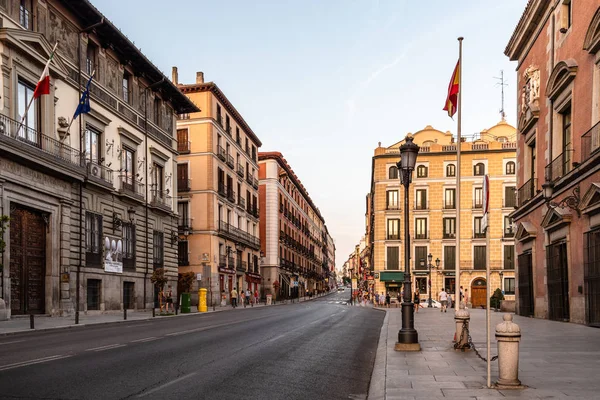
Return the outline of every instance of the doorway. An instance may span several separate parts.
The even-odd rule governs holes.
[[[133,282],[124,282],[123,287],[123,308],[126,309],[133,309],[134,307],[135,302],[134,295],[135,283]]]
[[[568,268],[566,241],[562,241],[548,246],[546,250],[547,260],[547,276],[548,298],[548,307],[549,319],[560,321],[569,321],[570,317],[569,300],[569,291]]]
[[[20,207],[10,213],[10,261],[9,270],[11,290],[11,313],[16,315],[23,314],[43,314],[45,310],[45,291],[46,257],[45,249],[46,245],[46,223],[41,212]]]
[[[487,287],[485,279],[479,278],[472,282],[471,287],[471,298],[472,308],[476,308],[478,307],[485,308],[487,304]]]

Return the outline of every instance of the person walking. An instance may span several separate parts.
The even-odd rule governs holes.
[[[385,297],[386,307],[389,308],[390,306],[391,300],[389,292],[387,292]]]
[[[170,285],[169,284],[168,289],[165,295],[166,297],[166,311],[168,314],[169,310],[169,304],[171,309],[174,313],[174,308],[172,294],[172,286]]]
[[[245,299],[248,305],[251,305],[252,301],[252,294],[249,288],[247,288],[246,293],[246,299]]]
[[[254,294],[254,303],[258,305],[259,297],[258,298],[258,293],[257,289],[255,289]]]
[[[237,307],[237,303],[238,293],[234,286],[234,288],[231,291],[231,300],[232,308],[236,308]]]
[[[242,305],[243,305],[245,309],[246,308],[246,304],[245,300],[246,296],[244,291],[242,290],[241,289],[239,296],[240,294],[240,301]]]
[[[468,289],[465,289],[464,291],[464,295],[463,300],[465,305],[465,309],[469,308],[468,307],[469,302],[469,298]]]
[[[418,288],[415,288],[414,297],[414,303],[415,311],[418,313],[420,306],[420,293]]]
[[[442,307],[441,308],[441,312],[447,312],[446,310],[448,302],[448,295],[446,291],[442,288],[438,295],[438,298],[441,303]]]

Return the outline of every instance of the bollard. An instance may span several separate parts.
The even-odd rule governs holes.
[[[180,304],[175,304],[175,315],[178,315],[179,305]]]
[[[455,312],[455,318],[454,316],[456,326],[455,331],[455,339],[456,343],[455,345],[455,349],[463,349],[468,348],[468,332],[470,317],[470,313],[465,307],[464,303],[461,302],[459,310]],[[466,324],[466,329],[463,334],[463,324]]]
[[[124,320],[127,320],[127,309],[128,308],[124,307]]]
[[[30,329],[35,329],[34,324],[34,315],[32,314],[30,314]]]
[[[154,319],[155,315],[155,311],[156,311],[154,307],[153,306],[152,312],[152,316]]]
[[[518,388],[522,387],[518,375],[519,349],[519,344],[521,336],[520,328],[516,323],[512,322],[513,317],[512,314],[506,314],[502,317],[504,321],[497,325],[495,336],[497,340],[499,374],[499,378],[495,385],[499,388]]]

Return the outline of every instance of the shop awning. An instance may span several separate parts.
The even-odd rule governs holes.
[[[379,273],[379,278],[381,282],[402,282],[404,279],[404,273],[400,271],[383,271]]]

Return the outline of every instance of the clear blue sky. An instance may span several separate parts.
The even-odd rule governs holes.
[[[500,119],[501,95],[496,79],[502,69],[508,85],[505,89],[505,107],[508,123],[516,124],[516,64],[509,62],[503,51],[526,5],[526,0],[479,1],[323,0],[218,1],[180,0],[169,2],[154,0],[92,0],[95,6],[119,28],[170,78],[172,66],[178,66],[180,83],[194,83],[196,71],[204,71],[205,80],[217,83],[263,142],[262,151],[281,151],[319,208],[336,243],[336,265],[341,266],[365,231],[365,197],[370,188],[371,158],[378,142],[388,146],[404,138],[407,132],[414,132],[428,125],[455,133],[457,125],[442,110],[449,80],[458,57],[458,36],[464,36],[463,101],[463,135],[469,135],[496,124]]]

